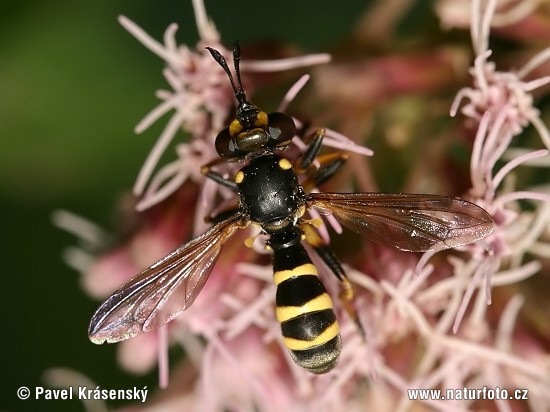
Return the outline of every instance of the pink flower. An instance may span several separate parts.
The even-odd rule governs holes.
[[[507,27],[530,17],[540,4],[539,0],[525,0],[521,1],[515,0],[499,0],[492,5],[493,10],[491,17],[487,22],[492,28]],[[471,20],[471,16],[480,12],[479,4],[474,1],[466,0],[438,0],[436,7],[437,12],[442,24],[447,28],[451,28],[455,27],[464,28],[470,27]]]
[[[494,63],[486,61],[491,53],[488,47],[489,24],[497,2],[490,0],[482,14],[480,1],[473,2],[472,27],[472,37],[477,56],[471,73],[474,77],[474,88],[463,88],[458,94],[451,109],[451,115],[455,114],[462,99],[466,96],[470,101],[461,109],[464,115],[479,123],[473,149],[470,170],[472,185],[470,192],[471,199],[485,208],[493,215],[497,226],[487,245],[480,243],[470,251],[477,258],[479,263],[472,273],[472,280],[467,290],[453,329],[457,329],[473,290],[484,285],[486,300],[490,303],[490,292],[491,276],[496,273],[505,258],[515,256],[514,266],[519,270],[528,266],[520,264],[523,256],[541,235],[544,225],[550,221],[550,209],[545,206],[539,207],[536,213],[521,212],[517,204],[520,199],[550,202],[550,194],[535,190],[518,190],[509,186],[504,194],[496,193],[505,178],[514,168],[531,160],[547,156],[549,150],[540,150],[525,152],[509,161],[497,173],[493,172],[497,162],[502,157],[517,135],[530,123],[536,128],[545,146],[550,149],[550,133],[540,118],[538,109],[533,106],[532,90],[550,82],[550,76],[527,82],[523,80],[537,65],[550,58],[550,49],[544,50],[515,73],[497,71]],[[535,274],[537,266],[531,265],[531,272]],[[518,222],[524,229],[518,234]]]
[[[453,251],[419,256],[361,243],[349,248],[351,266],[344,265],[355,290],[356,309],[365,332],[365,339],[338,299],[333,299],[344,345],[339,364],[329,375],[312,376],[294,364],[283,344],[274,309],[275,286],[261,235],[252,243],[254,250],[242,246],[246,236],[258,234],[242,231],[226,245],[209,280],[192,307],[166,327],[120,345],[120,358],[125,368],[140,372],[153,366],[157,355],[162,387],[168,386],[145,405],[133,405],[123,411],[183,410],[196,411],[323,411],[346,410],[352,411],[465,410],[479,407],[478,403],[447,400],[410,400],[408,388],[442,389],[487,387],[513,389],[528,388],[531,410],[542,410],[550,405],[547,389],[550,385],[550,371],[542,342],[527,329],[516,326],[525,299],[517,288],[506,288],[534,275],[542,268],[541,260],[550,250],[546,231],[550,221],[550,198],[548,186],[516,188],[510,173],[517,167],[547,160],[547,149],[510,148],[527,125],[532,124],[540,134],[543,146],[550,148],[549,134],[530,92],[549,82],[550,78],[525,81],[534,68],[550,58],[546,49],[517,72],[499,71],[489,59],[488,36],[495,11],[497,21],[502,15],[496,0],[472,1],[470,18],[455,11],[455,18],[470,23],[476,56],[473,69],[474,85],[459,91],[451,112],[454,116],[463,100],[465,120],[478,128],[471,154],[469,199],[490,211],[498,227],[489,238]],[[216,205],[233,200],[234,195],[203,179],[198,167],[216,157],[212,141],[232,112],[233,97],[225,74],[201,51],[206,44],[228,54],[199,0],[194,3],[200,40],[196,51],[174,43],[175,25],[169,27],[161,45],[124,17],[120,22],[138,39],[168,63],[164,74],[173,90],[157,93],[162,102],[135,128],[139,133],[169,111],[175,111],[142,169],[133,192],[142,197],[137,208],[145,211],[145,223],[126,243],[95,261],[85,278],[90,293],[101,296],[140,270],[141,259],[152,258],[187,238],[183,232],[202,230],[202,219]],[[190,141],[176,146],[177,159],[154,172],[161,154],[181,127],[191,134]],[[176,365],[167,383],[166,344],[178,345],[189,355]],[[372,153],[329,129],[327,145],[364,154]],[[243,61],[243,71],[292,68],[297,61],[261,62]],[[315,262],[331,296],[338,296],[337,283],[320,262]],[[279,109],[283,111],[308,79],[303,76],[284,98]],[[487,410],[514,410],[515,405],[503,400],[482,403]],[[348,174],[363,183],[369,180],[363,163]],[[397,73],[404,73],[414,59],[391,61]],[[306,145],[298,135],[288,157],[297,157]],[[354,124],[353,113],[336,107],[344,125]],[[521,209],[518,200],[536,201],[533,212]],[[157,250],[143,249],[143,243],[159,245]],[[143,355],[140,362],[132,362],[134,352]],[[329,222],[337,231],[341,229],[335,220]],[[307,64],[324,60],[308,57]],[[400,85],[418,85],[417,79]]]

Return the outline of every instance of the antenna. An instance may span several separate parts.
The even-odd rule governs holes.
[[[234,94],[240,105],[246,103],[246,98],[245,93],[243,89],[242,84],[240,73],[240,62],[241,52],[238,40],[236,40],[234,45],[233,52],[233,60],[235,71],[237,77],[238,87],[236,85],[234,79],[232,75],[225,59],[218,50],[208,47],[205,48],[210,52],[212,56],[216,61],[223,69],[229,77],[232,87],[234,91]]]
[[[233,49],[233,59],[235,71],[236,74],[239,87],[239,91],[238,92],[243,95],[243,100],[245,100],[245,97],[240,74],[240,65],[241,51],[238,40],[235,40],[235,41]]]

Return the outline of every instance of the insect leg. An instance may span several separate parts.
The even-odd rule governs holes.
[[[348,158],[348,154],[344,152],[335,152],[319,156],[315,160],[319,161],[320,167],[316,170],[312,165],[306,170],[298,170],[298,172],[307,175],[306,179],[302,183],[302,185],[306,191],[310,191],[324,183],[332,177],[343,165]]]
[[[353,301],[354,295],[352,285],[347,276],[340,262],[332,250],[325,244],[312,223],[302,222],[300,227],[305,237],[305,241],[313,247],[318,255],[340,282],[342,288],[339,296],[342,302],[344,308],[348,314],[357,326],[364,339],[365,337],[365,331],[358,317],[356,309]]]
[[[311,138],[312,140],[304,154],[298,160],[295,167],[297,172],[307,175],[308,181],[304,182],[305,186],[317,187],[331,178],[343,165],[350,155],[344,152],[336,152],[318,156],[325,134],[325,129],[321,128],[315,132]],[[319,168],[310,167],[315,160],[320,164]]]
[[[306,151],[301,158],[298,165],[298,170],[306,170],[311,164],[315,159],[319,153],[321,146],[325,133],[325,129],[319,128],[321,129],[317,129],[314,135],[313,140],[309,145]]]
[[[217,183],[230,189],[236,192],[238,191],[237,184],[232,180],[226,178],[218,172],[212,170],[212,167],[220,163],[225,162],[225,159],[217,158],[201,167],[201,173],[207,177],[213,180]]]
[[[336,152],[317,157],[317,159],[322,166],[312,174],[311,177],[316,187],[320,186],[327,181],[342,167],[349,156],[346,152]]]

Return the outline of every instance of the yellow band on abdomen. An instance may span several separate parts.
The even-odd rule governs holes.
[[[295,318],[303,314],[308,313],[315,312],[327,309],[332,309],[333,305],[332,301],[330,297],[327,293],[324,293],[307,302],[301,306],[286,306],[276,307],[276,317],[279,323]]]
[[[323,344],[329,341],[338,335],[339,331],[339,325],[337,320],[328,327],[318,336],[314,339],[309,341],[303,340],[299,340],[287,337],[283,337],[284,343],[287,348],[291,350],[306,350]]]
[[[279,271],[274,272],[273,278],[275,285],[278,285],[286,280],[296,276],[313,275],[317,276],[318,272],[315,266],[311,263],[307,263],[296,267],[292,269]]]

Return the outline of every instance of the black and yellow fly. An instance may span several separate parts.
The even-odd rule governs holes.
[[[339,280],[343,288],[342,299],[346,309],[357,322],[352,303],[352,289],[344,271],[334,254],[322,241],[311,221],[304,218],[305,212],[311,207],[325,214],[333,214],[343,225],[376,242],[407,251],[435,251],[466,244],[481,239],[492,232],[494,224],[488,213],[477,205],[455,198],[434,195],[414,194],[348,193],[306,193],[298,178],[298,173],[306,171],[311,184],[318,185],[332,176],[346,160],[343,153],[326,157],[318,169],[311,166],[319,153],[323,135],[322,130],[317,133],[307,149],[295,165],[280,154],[291,142],[296,133],[296,127],[291,117],[283,113],[265,113],[246,99],[239,73],[240,49],[236,44],[233,53],[236,83],[223,56],[216,50],[208,48],[213,57],[229,76],[238,104],[235,118],[228,127],[220,132],[214,144],[221,158],[203,167],[202,171],[207,177],[236,192],[239,198],[239,206],[214,218],[214,226],[132,278],[103,303],[93,315],[89,328],[89,336],[93,343],[117,342],[160,327],[179,315],[191,305],[205,283],[225,242],[239,229],[245,228],[251,223],[258,225],[269,237],[267,246],[273,251],[274,282],[277,286],[276,301],[276,316],[281,326],[284,343],[296,363],[314,373],[325,373],[336,365],[342,345],[332,300],[319,278],[317,270],[301,242],[309,243]],[[213,170],[216,162],[245,160],[246,164],[230,180]]]

